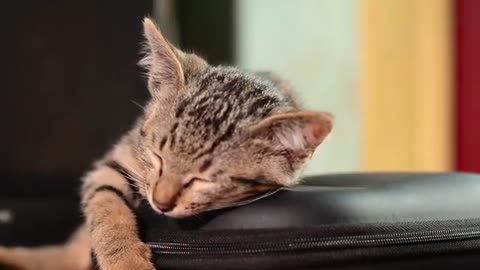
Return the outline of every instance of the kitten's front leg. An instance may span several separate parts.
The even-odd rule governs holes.
[[[132,208],[132,191],[127,182],[121,174],[113,168],[106,166],[100,166],[100,167],[88,175],[85,179],[82,204],[87,223],[90,233],[92,247],[97,259],[99,265],[102,270],[151,270],[155,269],[150,260],[151,256],[150,249],[139,239],[136,221]]]

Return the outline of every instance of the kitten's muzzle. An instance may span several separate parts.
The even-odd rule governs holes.
[[[160,202],[157,202],[155,199],[154,202],[155,205],[158,209],[159,210],[163,213],[169,212],[170,211],[174,209],[175,205],[173,204],[164,204]]]
[[[175,208],[177,200],[181,193],[182,186],[178,181],[161,180],[155,184],[152,198],[153,202],[158,209],[163,213],[169,212]]]

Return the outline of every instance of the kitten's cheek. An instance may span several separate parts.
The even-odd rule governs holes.
[[[179,200],[175,206],[174,208],[169,211],[164,213],[167,216],[175,218],[185,218],[197,214],[202,211],[202,209],[198,204],[192,203],[194,201],[187,201]]]

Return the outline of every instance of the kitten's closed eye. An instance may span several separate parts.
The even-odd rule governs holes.
[[[158,175],[159,177],[162,176],[164,167],[164,162],[162,157],[157,153],[153,151],[149,150],[147,151],[150,157],[150,160],[156,170],[158,170]]]
[[[211,182],[211,181],[204,179],[196,177],[193,177],[191,178],[186,182],[185,183],[183,186],[184,189],[188,188],[197,181],[200,182]]]

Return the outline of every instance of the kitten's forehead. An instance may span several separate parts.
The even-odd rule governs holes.
[[[287,100],[271,82],[233,68],[211,67],[202,74],[189,79],[187,85],[188,91],[178,97],[175,108],[175,115],[170,134],[176,139],[172,147],[197,159],[214,152],[220,145],[227,146],[229,141],[244,127],[250,124],[255,123],[273,113],[280,108],[289,107]]]

